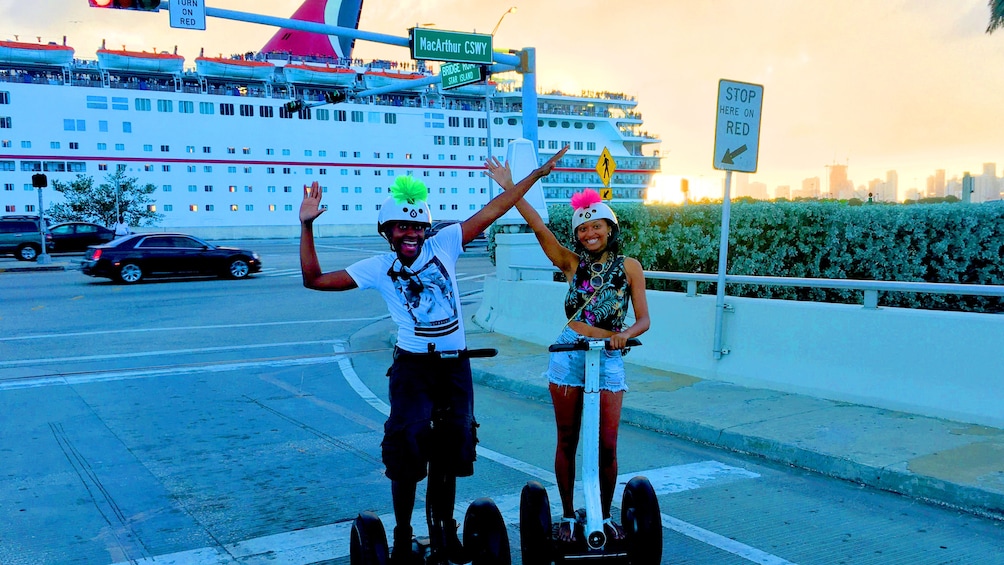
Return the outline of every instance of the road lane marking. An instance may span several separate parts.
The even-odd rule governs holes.
[[[19,341],[41,339],[56,339],[68,337],[95,336],[119,334],[183,331],[183,332],[205,330],[250,328],[259,327],[271,327],[289,325],[299,325],[356,322],[373,322],[389,318],[388,314],[370,317],[288,321],[247,323],[243,324],[229,324],[190,326],[181,326],[157,328],[139,328],[82,332],[43,334],[37,334],[22,336],[0,337],[0,342]]]

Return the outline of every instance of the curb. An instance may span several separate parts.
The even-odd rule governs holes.
[[[827,476],[918,499],[926,502],[961,510],[981,516],[999,520],[1004,519],[1004,495],[896,468],[898,465],[882,467],[858,462],[847,458],[821,453],[770,438],[740,433],[717,427],[657,414],[647,410],[624,406],[622,413],[622,422],[696,443],[756,457],[772,462],[792,466]],[[516,393],[530,398],[547,401],[549,397],[547,387],[472,367],[473,378],[477,384]]]

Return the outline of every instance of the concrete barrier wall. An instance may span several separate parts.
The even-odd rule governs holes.
[[[648,291],[652,327],[643,338],[644,346],[634,349],[627,360],[645,366],[744,385],[795,393],[1004,428],[1004,315],[932,311],[891,308],[866,309],[862,306],[729,297],[725,300],[734,310],[725,314],[722,345],[730,352],[718,361],[712,356],[716,297],[710,295],[687,296],[683,293]],[[563,303],[567,285],[551,281],[550,273],[536,273],[537,280],[517,280],[509,265],[549,265],[531,234],[509,234],[496,237],[497,275],[486,282],[484,298],[474,320],[486,329],[542,345],[542,356],[565,322]]]

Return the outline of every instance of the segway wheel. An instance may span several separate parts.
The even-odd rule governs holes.
[[[385,531],[382,523],[378,516],[372,512],[364,512],[359,514],[353,523],[350,536],[350,565],[386,565],[389,561],[389,550]]]
[[[621,518],[625,533],[628,557],[632,565],[660,565],[662,556],[663,536],[660,511],[657,497],[651,484],[647,478],[640,476],[632,479],[624,488]]]
[[[472,565],[511,565],[511,558],[508,534],[505,523],[500,512],[493,501],[489,498],[479,498],[472,503],[466,514],[464,522],[463,543],[465,550],[472,560]]]
[[[520,542],[523,565],[550,565],[552,561],[551,556],[551,536],[552,526],[549,501],[545,488],[538,481],[529,481],[522,490],[520,504]]]

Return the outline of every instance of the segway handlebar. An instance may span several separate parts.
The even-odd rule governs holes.
[[[579,350],[590,350],[589,342],[597,340],[582,339],[572,343],[558,343],[550,345],[548,349],[549,352],[559,352]],[[642,345],[641,341],[636,338],[629,338],[626,343],[626,347],[633,347]],[[604,339],[603,342],[609,346],[609,340]]]

